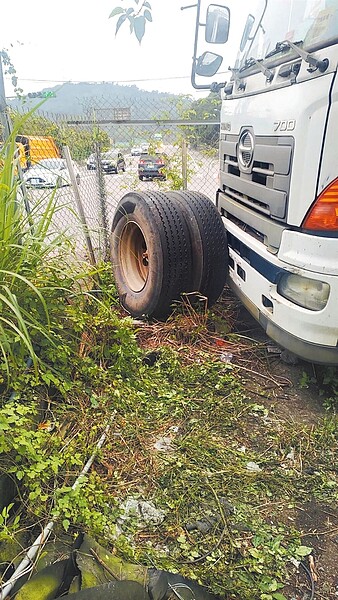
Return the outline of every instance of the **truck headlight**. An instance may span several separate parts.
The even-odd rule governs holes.
[[[313,311],[319,311],[325,308],[329,297],[330,287],[328,283],[294,274],[284,274],[281,278],[277,286],[277,291],[281,296],[300,306]]]

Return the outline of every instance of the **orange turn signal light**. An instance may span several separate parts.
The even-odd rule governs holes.
[[[328,185],[319,196],[309,211],[302,224],[303,228],[311,230],[325,230],[338,231],[338,178]]]

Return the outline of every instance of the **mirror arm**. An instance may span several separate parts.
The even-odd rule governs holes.
[[[191,4],[193,5],[183,6],[179,9],[182,11],[188,9],[197,7],[197,4]]]
[[[211,92],[216,93],[217,93],[222,89],[226,87],[227,83],[227,82],[220,83],[214,82],[210,85],[210,88]]]
[[[201,85],[196,83],[195,63],[195,61],[194,60],[191,76],[191,83],[193,88],[196,89],[210,90],[212,84]]]
[[[198,0],[196,6],[197,9],[196,12],[195,35],[194,41],[193,62],[193,70],[195,67],[197,53],[198,41],[199,32],[200,20],[201,4],[201,0]]]
[[[201,0],[197,0],[197,4],[193,5],[197,8],[196,12],[195,35],[194,43],[193,60],[191,78],[191,83],[194,89],[210,89],[210,85],[200,85],[196,83],[196,72],[195,74],[196,59],[198,43],[198,39],[200,23]]]

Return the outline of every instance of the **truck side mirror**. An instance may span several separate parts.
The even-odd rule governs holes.
[[[200,76],[209,77],[213,76],[217,72],[221,65],[223,58],[219,55],[209,51],[203,53],[200,57],[197,58],[195,69],[196,74]]]
[[[247,18],[245,26],[243,32],[240,44],[240,51],[242,52],[244,49],[247,42],[247,41],[252,39],[250,36],[253,26],[255,22],[255,18],[253,15],[249,14]]]
[[[228,39],[230,24],[230,10],[225,6],[214,4],[210,4],[207,10],[205,29],[205,41],[209,43],[220,44],[226,43]]]

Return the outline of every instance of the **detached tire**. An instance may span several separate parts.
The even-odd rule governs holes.
[[[220,215],[216,207],[207,196],[199,192],[179,191],[167,192],[167,196],[171,199],[186,222],[189,232],[193,263],[192,272],[192,290],[197,291],[208,298],[208,307],[212,306],[222,293],[226,281],[228,270],[228,253],[226,232]]]
[[[118,204],[113,221],[111,239],[111,260],[121,303],[130,314],[137,317],[144,315],[158,317],[166,316],[170,311],[172,301],[179,300],[182,292],[191,291],[192,253],[189,233],[186,221],[177,203],[172,201],[166,193],[156,192],[136,193],[132,192],[125,195]]]

